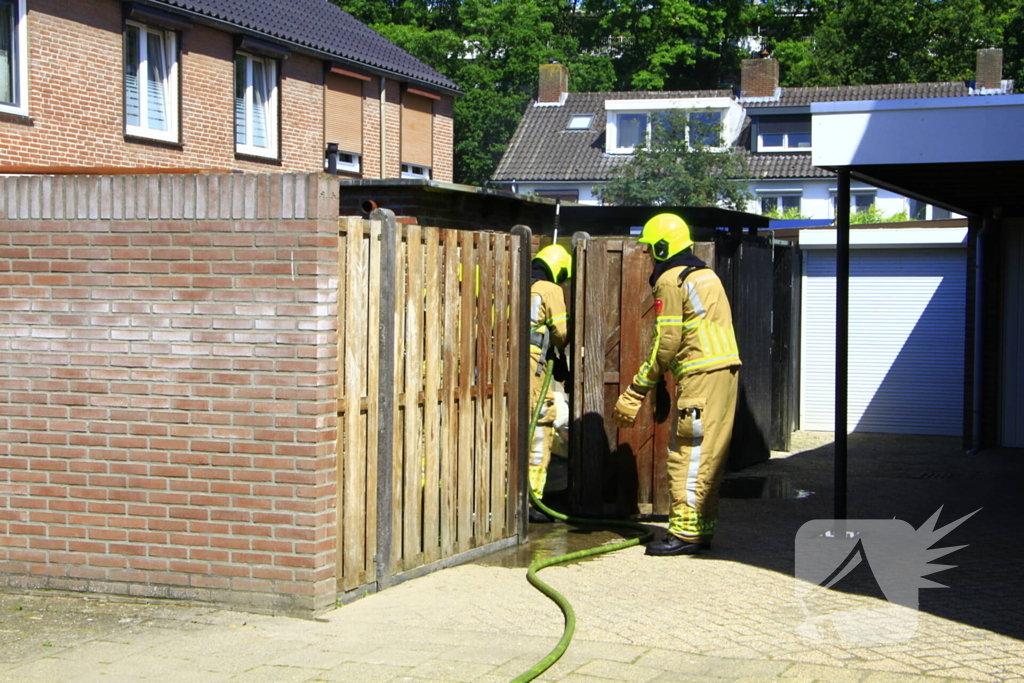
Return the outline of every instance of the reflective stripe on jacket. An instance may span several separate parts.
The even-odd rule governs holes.
[[[548,336],[548,344],[560,350],[565,348],[568,340],[568,316],[562,288],[558,285],[546,280],[537,280],[531,284],[531,338],[530,349],[531,353],[539,356],[546,352],[546,347],[541,349],[543,336]]]
[[[656,319],[654,335],[650,352],[633,381],[634,387],[643,392],[655,386],[665,371],[671,371],[677,380],[687,374],[741,365],[732,322],[731,308],[720,280],[716,273],[708,268],[693,269],[682,279],[686,267],[680,266],[666,270],[652,288],[655,300],[661,302],[661,309]]]

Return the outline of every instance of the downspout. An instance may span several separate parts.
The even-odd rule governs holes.
[[[985,215],[981,221],[981,227],[975,236],[974,291],[973,369],[972,416],[972,431],[971,448],[967,455],[976,455],[981,449],[981,398],[982,378],[983,306],[983,256],[984,252],[983,237],[993,218],[989,215]]]
[[[387,78],[381,75],[380,80],[380,175],[380,180],[386,177],[386,95]]]

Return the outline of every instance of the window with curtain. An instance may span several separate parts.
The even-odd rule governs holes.
[[[27,76],[27,56],[25,48],[25,0],[0,0],[0,111],[19,114],[27,114],[27,90],[25,80]]]
[[[235,68],[235,115],[236,153],[275,158],[277,154],[277,83],[276,64],[274,60],[237,52]]]
[[[617,147],[631,149],[635,147],[646,138],[648,122],[646,113],[624,113],[617,116],[618,139]]]
[[[128,23],[125,28],[124,41],[125,68],[124,75],[124,101],[126,130],[128,134],[168,141],[178,141],[177,109],[178,104],[176,34],[172,32],[132,23]]]
[[[764,194],[760,195],[761,215],[769,214],[781,216],[791,212],[799,214],[801,207],[801,196],[798,194]]]

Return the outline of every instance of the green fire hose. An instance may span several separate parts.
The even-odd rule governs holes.
[[[622,549],[646,542],[653,536],[654,531],[644,525],[630,521],[581,518],[572,517],[547,508],[530,489],[530,498],[533,505],[551,517],[574,525],[620,527],[641,531],[644,535],[619,542],[600,546],[538,561],[530,565],[527,572],[527,580],[536,588],[558,605],[564,616],[564,630],[561,638],[553,650],[535,665],[511,681],[511,683],[526,683],[533,680],[553,665],[566,652],[575,630],[575,612],[565,597],[552,588],[538,577],[537,573],[544,568],[558,564]],[[533,444],[533,435],[544,404],[544,400],[538,400],[532,415],[528,433],[529,443]],[[539,396],[545,396],[551,381],[553,361],[547,361],[544,379]]]

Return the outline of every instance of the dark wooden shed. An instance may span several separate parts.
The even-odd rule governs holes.
[[[674,207],[612,207],[562,206],[560,216],[559,234],[573,234],[577,262],[572,294],[573,326],[571,409],[573,420],[570,450],[569,504],[573,514],[590,515],[667,514],[668,504],[665,465],[674,382],[669,378],[655,390],[655,400],[647,400],[634,429],[620,431],[607,419],[619,394],[627,387],[648,349],[653,332],[654,313],[649,278],[651,263],[635,236],[650,217],[663,212],[677,213],[687,221],[696,240],[695,252],[719,273],[731,301],[742,360],[739,403],[729,465],[735,471],[770,458],[770,449],[788,449],[792,422],[794,303],[793,295],[792,248],[762,232],[769,220],[763,216],[714,208]]]

